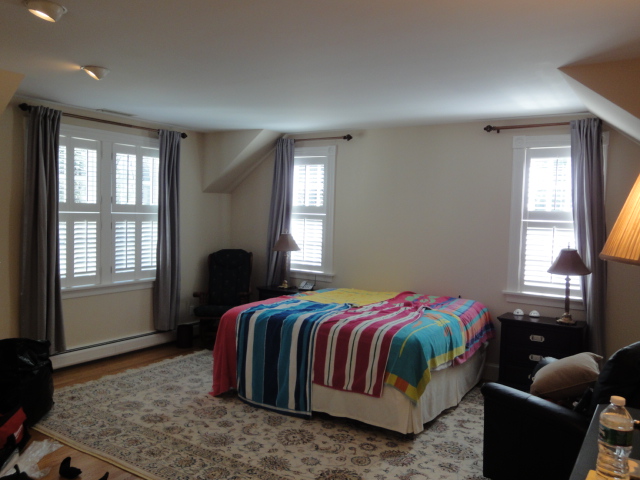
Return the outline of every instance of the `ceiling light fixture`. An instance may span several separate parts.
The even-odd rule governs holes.
[[[50,22],[57,22],[68,10],[63,6],[48,0],[25,0],[24,3],[31,13],[39,17],[40,18]]]
[[[96,80],[100,80],[106,76],[109,72],[109,70],[103,67],[97,66],[89,65],[87,66],[83,66],[81,67],[88,75]]]

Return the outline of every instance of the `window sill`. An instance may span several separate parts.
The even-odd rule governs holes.
[[[334,277],[333,273],[307,271],[301,270],[294,270],[292,269],[290,273],[292,278],[294,278],[297,280],[305,280],[318,281],[326,283],[332,282]]]
[[[503,293],[507,301],[508,302],[512,303],[552,307],[563,309],[565,300],[563,296],[546,295],[533,293],[517,292],[504,290]],[[584,311],[584,305],[582,299],[574,297],[570,297],[570,309],[573,310]]]
[[[148,280],[132,281],[116,283],[108,285],[98,285],[71,287],[63,288],[61,292],[62,299],[78,298],[98,295],[118,293],[153,288],[154,280]]]

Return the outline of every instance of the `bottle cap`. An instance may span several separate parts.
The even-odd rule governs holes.
[[[611,396],[610,399],[610,403],[611,403],[618,406],[625,406],[626,402],[625,398],[620,396]]]

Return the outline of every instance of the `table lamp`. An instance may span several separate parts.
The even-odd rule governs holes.
[[[283,283],[277,288],[289,288],[287,280],[289,271],[290,251],[299,251],[300,249],[293,237],[290,233],[281,233],[276,243],[273,248],[273,251],[285,252],[285,258],[283,264]]]
[[[572,318],[570,311],[570,276],[575,275],[587,275],[592,272],[584,264],[576,249],[564,248],[560,253],[552,265],[548,270],[548,273],[559,275],[566,275],[565,294],[565,311],[562,317],[558,318],[556,322],[563,324],[572,325],[576,323]]]

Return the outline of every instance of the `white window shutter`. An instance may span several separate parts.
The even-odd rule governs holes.
[[[73,222],[73,274],[74,278],[85,276],[95,276],[97,273],[97,221],[79,220]]]
[[[115,203],[121,205],[136,205],[136,174],[137,158],[135,154],[131,155],[124,153],[115,153]]]

